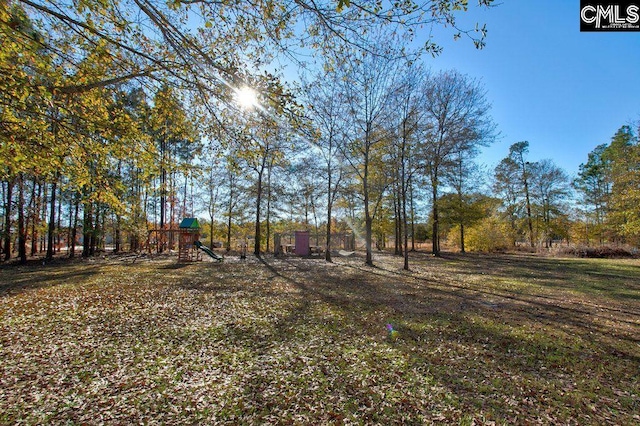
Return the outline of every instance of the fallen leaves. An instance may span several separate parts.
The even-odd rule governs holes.
[[[359,258],[340,259],[330,266],[319,260],[290,259],[240,264],[196,264],[177,269],[168,261],[63,265],[45,271],[4,269],[0,295],[0,424],[82,423],[335,424],[444,423],[467,424],[520,423],[633,423],[640,402],[637,372],[640,348],[627,338],[638,330],[638,287],[619,277],[613,292],[581,292],[580,285],[568,287],[562,279],[566,265],[530,281],[531,268],[541,267],[532,258],[527,266],[487,257],[485,267],[497,269],[489,276],[480,257],[448,259],[447,263],[428,257],[413,260],[414,274],[402,273],[399,259],[382,255],[377,269],[363,267]],[[580,277],[580,266],[571,266],[572,279]],[[638,283],[640,271],[627,280]],[[588,286],[597,286],[591,273]],[[619,316],[609,315],[614,306]],[[392,325],[393,339],[386,324]]]

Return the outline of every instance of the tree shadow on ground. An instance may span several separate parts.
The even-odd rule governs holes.
[[[457,284],[455,278],[443,276],[419,277],[391,268],[374,268],[362,265],[358,260],[342,262],[339,267],[321,268],[297,258],[275,262],[263,261],[272,274],[294,285],[300,292],[303,303],[298,306],[298,310],[283,318],[282,324],[303,323],[311,318],[309,309],[314,299],[340,311],[344,322],[350,324],[343,331],[355,336],[359,333],[374,337],[376,327],[382,330],[386,321],[393,321],[403,339],[394,348],[403,350],[415,367],[424,370],[461,399],[465,406],[478,408],[486,405],[488,400],[504,408],[513,401],[498,401],[494,398],[509,381],[509,377],[519,377],[527,383],[527,390],[521,383],[506,390],[517,400],[531,405],[544,404],[549,387],[566,386],[556,397],[571,403],[572,398],[567,390],[573,388],[586,377],[594,377],[593,371],[598,370],[594,380],[614,386],[638,386],[628,372],[640,368],[640,355],[637,349],[640,319],[636,308],[621,309],[604,305],[602,301],[590,301],[591,305],[582,305],[582,295],[575,300],[562,296],[537,295],[533,292],[507,291],[484,287],[476,282]],[[451,273],[455,277],[462,268],[465,274],[480,276],[484,273],[526,282],[531,273],[542,274],[549,280],[570,278],[577,279],[585,273],[582,265],[569,268],[561,262],[506,258],[488,260],[486,265],[476,266],[475,271],[464,265],[484,260],[451,256],[440,260],[457,262]],[[615,359],[617,367],[604,372],[595,366],[608,363],[607,359]],[[445,355],[430,351],[431,344],[444,348]],[[472,362],[460,350],[475,358]],[[485,361],[491,363],[485,370],[483,366]],[[600,296],[606,301],[610,294]],[[592,400],[583,403],[598,404]],[[624,303],[614,294],[614,299]]]
[[[629,424],[640,403],[637,299],[610,298],[608,293],[589,295],[543,284],[528,285],[526,261],[446,255],[441,259],[416,257],[414,272],[402,272],[402,259],[379,254],[379,267],[365,267],[361,258],[336,259],[335,265],[311,259],[265,257],[245,264],[199,264],[184,268],[155,264],[69,269],[16,272],[12,279],[31,281],[50,277],[54,282],[79,282],[80,291],[42,295],[51,309],[25,304],[23,323],[12,322],[5,330],[23,328],[3,343],[28,354],[34,347],[17,341],[32,333],[47,351],[54,347],[41,343],[43,334],[56,344],[54,364],[48,357],[40,358],[45,368],[29,364],[42,375],[86,393],[87,384],[71,381],[92,364],[115,397],[125,395],[127,407],[135,405],[142,417],[115,410],[121,422],[142,423],[144,419],[171,423],[167,409],[202,408],[206,421],[197,421],[192,411],[182,410],[184,423],[255,424],[263,423],[320,424],[413,424],[481,422],[571,424]],[[54,386],[46,397],[58,403],[60,424],[66,419],[64,392]],[[170,407],[147,403],[166,393],[185,405]],[[111,275],[94,287],[83,284],[91,274]],[[563,264],[546,273],[564,278]],[[23,397],[25,393],[7,381],[13,396]],[[149,389],[140,388],[140,375],[145,375]],[[388,335],[386,325],[391,323],[398,335]],[[94,406],[101,396],[90,396],[86,401]],[[599,272],[616,275],[616,270],[603,268]],[[509,277],[515,284],[504,285]]]
[[[42,265],[41,263],[24,265],[16,265],[0,269],[0,297],[17,294],[25,291],[53,287],[59,285],[82,281],[90,277],[101,274],[101,268],[94,265],[90,267],[82,262],[66,262],[53,265]]]
[[[170,270],[178,270],[187,268],[193,264],[181,262],[176,262],[174,263],[167,264],[161,267],[161,269]]]
[[[629,274],[610,274],[611,269],[619,266],[564,259],[557,260],[531,256],[509,255],[447,254],[435,259],[420,252],[414,255],[416,260],[431,262],[437,273],[431,273],[428,265],[416,274],[408,273],[397,268],[379,268],[374,269],[357,264],[348,264],[350,268],[382,276],[394,275],[444,288],[446,292],[454,290],[459,291],[461,296],[468,299],[479,298],[487,305],[497,305],[499,300],[512,301],[534,305],[546,310],[609,318],[615,314],[615,320],[637,325],[640,314],[640,309],[630,309],[634,300],[640,300],[640,266],[622,263],[622,267]],[[616,277],[617,281],[611,280],[612,275]],[[514,282],[504,286],[504,282]]]

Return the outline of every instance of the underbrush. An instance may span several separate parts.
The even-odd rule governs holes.
[[[557,250],[557,254],[567,256],[586,258],[603,258],[614,259],[635,258],[639,257],[638,249],[629,247],[617,246],[600,246],[596,247],[580,246],[574,246],[570,247],[562,247]]]

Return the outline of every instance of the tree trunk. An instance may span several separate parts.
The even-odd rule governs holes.
[[[145,184],[144,191],[143,201],[142,208],[142,213],[137,217],[136,222],[137,226],[141,226],[141,222],[145,226],[148,236],[149,227],[147,219],[148,215],[148,205],[149,193],[149,189]],[[134,238],[136,250],[141,249],[140,245],[141,243],[138,235],[135,235],[135,240]],[[150,246],[146,248],[150,251]]]
[[[218,192],[219,191],[218,187],[214,181],[213,167],[211,167],[209,179],[209,195],[208,212],[210,219],[211,226],[210,231],[210,242],[211,246],[213,245],[214,231],[214,219],[215,215]]]
[[[100,250],[104,251],[106,247],[105,237],[106,235],[105,228],[106,230],[106,208],[103,204],[99,203],[98,204],[96,216],[95,248],[94,253],[98,254]]]
[[[308,211],[309,203],[309,199],[308,194],[305,193],[304,196],[304,220],[305,228],[308,229],[309,227]],[[305,187],[305,191],[306,193],[306,189]]]
[[[319,228],[317,212],[316,205],[314,201],[314,198],[312,196],[311,201],[311,209],[314,221],[314,225],[316,240],[314,245],[319,246]]]
[[[370,213],[369,198],[368,176],[369,170],[369,144],[367,140],[365,149],[364,162],[363,187],[364,204],[365,214],[365,229],[366,265],[373,266],[372,253],[372,218]]]
[[[267,180],[267,200],[266,223],[266,252],[268,253],[270,249],[270,226],[271,204],[271,176],[273,164],[273,159],[268,168],[267,173],[268,171]]]
[[[232,222],[231,211],[229,211],[228,218],[227,229],[227,233],[226,250],[228,253],[231,249],[231,230]],[[228,210],[231,210],[231,206],[230,209]]]
[[[256,209],[255,231],[254,240],[254,254],[258,257],[260,256],[261,232],[260,215],[262,192],[262,176],[263,168],[258,174],[257,188]]]
[[[55,210],[56,205],[56,201],[57,183],[58,178],[57,174],[51,187],[51,198],[50,213],[48,230],[47,237],[47,246],[46,259],[50,261],[53,257],[54,251],[54,239],[56,219]]]
[[[83,214],[83,246],[82,257],[88,257],[91,253],[93,228],[92,207],[93,207],[91,202],[88,201],[84,203]]]
[[[403,135],[401,162],[401,169],[400,174],[401,182],[400,204],[402,216],[402,228],[404,240],[403,254],[404,260],[403,269],[408,271],[409,269],[408,231],[407,204],[406,200],[407,196],[407,186],[405,157],[406,147],[406,139]],[[405,133],[404,128],[402,133]]]
[[[166,159],[166,138],[164,135],[161,140],[160,149],[160,209],[159,228],[164,230],[165,222],[166,210],[167,182]],[[162,251],[162,247],[160,247],[159,251]]]
[[[169,209],[169,229],[174,229],[175,220],[176,202],[176,198],[175,194],[177,193],[176,189],[175,176],[175,172],[171,172],[169,175],[169,189],[168,193]],[[173,232],[169,233],[169,238],[168,247],[170,250],[174,250],[176,244],[175,237]]]
[[[531,208],[529,193],[528,188],[526,181],[525,180],[525,185],[526,205],[527,211],[528,225],[529,231],[530,245],[532,248],[536,245],[534,243],[533,230],[533,226]]]
[[[75,255],[76,241],[77,237],[78,217],[80,201],[76,193],[74,207],[73,220],[70,235],[70,250],[69,257],[74,259]]]
[[[184,179],[185,177],[183,192],[183,196],[182,211],[183,217],[190,217],[192,216],[187,208],[188,190],[188,172],[185,172],[185,174]]]
[[[402,213],[403,217],[404,239],[404,262],[403,269],[409,271],[409,259],[408,236],[408,225],[406,203],[406,194],[403,188]]]
[[[326,236],[325,257],[325,261],[332,264],[331,251],[331,245],[332,213],[332,206],[333,202],[332,193],[332,181],[331,156],[329,156],[327,167],[328,180],[327,187],[327,215]],[[330,138],[329,145],[329,152],[331,153],[332,144],[332,140]]]
[[[119,253],[121,249],[121,218],[120,214],[116,213],[115,216],[116,216],[114,234],[114,252]],[[122,160],[118,161],[117,171],[119,176],[122,176]]]
[[[327,215],[326,236],[325,257],[325,261],[332,264],[331,251],[331,234],[332,226],[331,222],[332,218],[332,204],[330,200],[327,204]]]
[[[100,229],[99,230],[100,224],[99,226],[100,220],[100,207],[99,202],[96,202],[94,213],[92,228],[92,232],[90,234],[90,250],[89,254],[93,256],[97,253],[99,235]]]
[[[409,180],[409,191],[410,203],[411,225],[411,251],[414,252],[415,250],[415,210],[414,206],[413,187],[413,182],[411,177]]]
[[[440,255],[439,236],[439,215],[437,199],[437,190],[434,184],[432,194],[432,200],[433,204],[432,211],[433,220],[432,229],[432,251],[433,255],[438,256]]]
[[[209,242],[213,247],[214,235],[214,213],[215,213],[212,208],[209,210],[210,220],[210,227],[209,238]]]
[[[73,203],[75,197],[72,195],[69,200],[69,214],[67,232],[67,253],[69,257],[73,257],[71,254],[72,242],[71,238],[72,234],[72,228],[74,224],[72,209],[74,205],[74,201]]]
[[[166,184],[167,174],[163,164],[161,167],[160,186],[160,206],[159,229],[165,229],[166,203]],[[158,236],[158,252],[160,253],[164,251],[164,246],[166,235],[160,233]],[[164,163],[164,153],[162,159],[162,163]]]
[[[460,249],[461,253],[465,253],[465,246],[464,221],[465,217],[464,213],[464,200],[462,192],[462,183],[459,184],[458,191],[458,209],[460,232]],[[458,175],[461,183],[462,181],[462,172],[460,166],[460,171]]]
[[[36,255],[38,246],[38,237],[36,228],[40,211],[39,201],[41,196],[41,186],[34,177],[30,200],[28,212],[27,223],[24,228],[29,228],[29,216],[31,219],[31,253],[30,253],[32,257]],[[36,187],[38,188],[37,193],[36,192]]]
[[[366,210],[365,215],[365,225],[366,231],[365,229],[366,249],[366,264],[373,267],[372,254],[372,219],[369,213],[368,208],[368,202],[364,210]]]
[[[529,189],[528,182],[528,171],[526,166],[530,163],[524,161],[523,153],[520,153],[520,158],[519,158],[522,168],[522,176],[525,194],[527,215],[529,232],[530,245],[533,249],[534,245],[533,228],[531,208]]]
[[[38,225],[42,222],[46,222],[48,214],[48,205],[46,201],[48,197],[48,187],[45,182],[40,185],[39,194],[42,190],[42,197],[38,196],[39,202],[42,207],[42,212],[40,216],[39,214]],[[39,236],[40,245],[39,248],[39,252],[45,251],[46,237],[42,232]]]
[[[60,253],[61,247],[61,243],[62,215],[62,211],[63,197],[62,188],[61,185],[58,189],[59,193],[58,194],[58,202],[57,221],[55,237],[55,244],[57,249],[56,252]],[[56,184],[57,186],[57,181]]]
[[[227,215],[228,213],[227,230],[227,235],[226,250],[228,253],[231,249],[231,237],[232,215],[233,213],[235,189],[234,184],[234,177],[233,172],[229,169],[229,201]]]
[[[401,241],[402,235],[401,231],[400,206],[399,207],[400,202],[399,199],[400,195],[396,188],[393,195],[394,213],[394,232],[395,236],[394,249],[394,255],[402,255]]]
[[[27,258],[26,247],[26,232],[24,212],[24,206],[25,202],[24,193],[24,180],[21,172],[18,177],[18,256],[21,263],[26,263]]]
[[[7,261],[11,258],[11,213],[13,189],[14,184],[13,179],[7,179],[6,203],[5,206],[5,218],[4,241],[4,260]]]
[[[116,222],[114,236],[114,253],[119,253],[121,250],[121,216],[118,214],[116,214]]]

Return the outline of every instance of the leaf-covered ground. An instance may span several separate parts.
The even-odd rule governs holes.
[[[376,268],[364,267],[362,258],[339,258],[334,265],[320,260],[289,258],[178,265],[172,257],[134,261],[128,258],[28,266],[6,266],[0,269],[0,423],[5,424],[431,424],[636,424],[640,422],[640,262],[636,260],[591,260],[512,256],[446,255],[441,259],[415,254],[411,274],[401,270],[401,259],[379,253]],[[387,323],[395,329],[392,337],[387,330]]]

